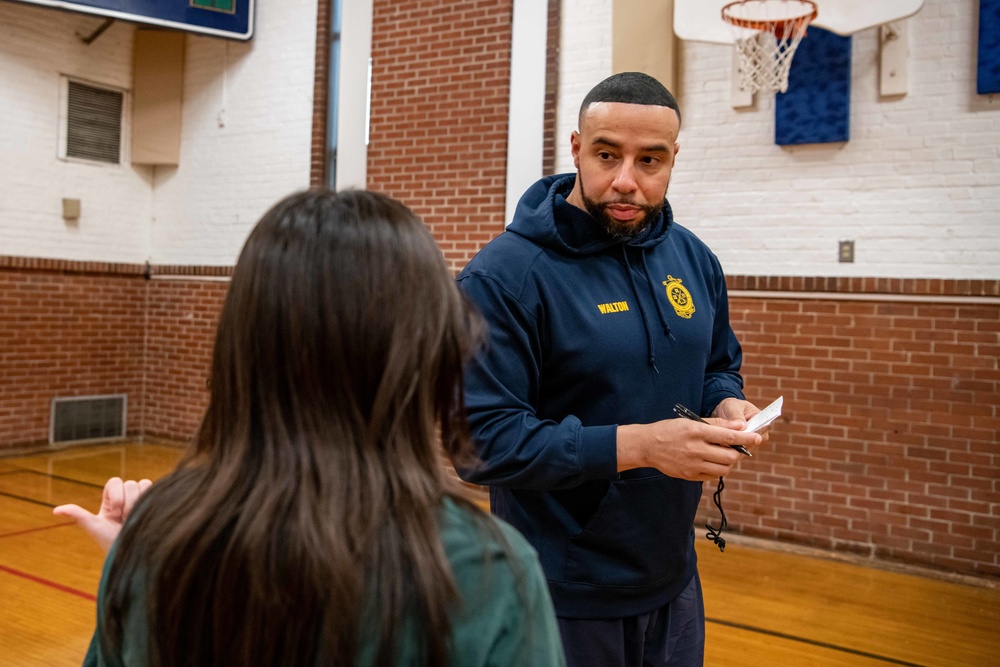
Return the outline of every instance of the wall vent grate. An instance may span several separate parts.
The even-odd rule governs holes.
[[[76,158],[118,164],[121,160],[122,122],[124,96],[122,92],[93,86],[70,80],[67,84],[66,135],[65,156],[71,158]]]
[[[126,434],[127,398],[125,394],[79,397],[58,397],[52,399],[50,438],[50,444],[93,440],[122,439]]]

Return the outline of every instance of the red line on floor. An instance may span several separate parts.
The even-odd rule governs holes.
[[[45,526],[27,529],[8,533],[0,534],[0,539],[8,537],[16,536],[34,532],[42,531],[60,527],[75,525],[75,522],[70,521],[70,522],[59,523]]]
[[[90,601],[97,601],[95,596],[36,576],[13,569],[6,566],[0,565],[0,571],[32,581],[66,593],[72,594]]]

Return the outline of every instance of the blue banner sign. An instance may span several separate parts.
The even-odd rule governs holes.
[[[74,1],[52,0],[16,0],[22,2],[148,24],[238,40],[248,40],[252,37],[254,22],[254,0],[82,0]]]

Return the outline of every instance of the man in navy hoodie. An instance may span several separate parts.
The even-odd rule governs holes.
[[[585,98],[571,143],[576,173],[543,178],[523,194],[509,228],[481,250],[458,277],[459,285],[489,321],[489,341],[466,375],[466,400],[481,465],[461,472],[468,481],[489,485],[493,512],[518,528],[538,551],[553,598],[570,667],[620,667],[646,665],[702,665],[704,649],[704,612],[696,566],[693,523],[704,483],[728,474],[742,455],[730,446],[760,447],[763,437],[742,430],[746,420],[759,411],[742,395],[741,348],[730,326],[724,274],[714,253],[675,220],[665,196],[678,148],[680,113],[672,95],[656,79],[640,73],[622,73],[602,81]],[[679,402],[711,420],[708,424],[674,417],[673,406]]]

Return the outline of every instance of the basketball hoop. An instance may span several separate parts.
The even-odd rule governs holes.
[[[740,61],[741,85],[746,91],[755,92],[760,90],[786,92],[790,65],[795,52],[809,25],[818,15],[817,5],[811,0],[737,0],[722,7],[722,17],[732,28]]]

